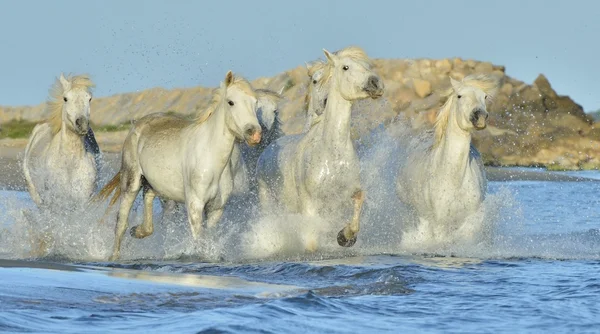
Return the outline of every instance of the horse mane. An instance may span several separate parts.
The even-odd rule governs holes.
[[[333,53],[340,58],[349,58],[356,62],[360,63],[368,69],[371,69],[373,64],[371,60],[363,49],[357,46],[350,46],[343,49],[337,51]],[[334,68],[332,63],[328,61],[324,66],[324,70],[322,78],[319,82],[320,87],[321,86],[328,83],[333,73]]]
[[[49,98],[46,104],[46,110],[50,115],[47,121],[52,129],[52,133],[55,134],[59,132],[62,125],[62,116],[63,98],[65,92],[59,78],[56,79],[49,91]],[[83,74],[74,76],[70,74],[65,79],[71,83],[71,89],[75,89],[78,88],[89,91],[96,86],[95,85],[88,74]]]
[[[208,120],[213,113],[224,103],[224,96],[226,95],[227,87],[223,81],[219,87],[213,90],[211,101],[207,108],[199,112],[194,122],[197,124],[201,124]],[[255,91],[247,80],[242,77],[234,75],[233,80],[229,86],[238,85],[240,89],[253,96],[257,96],[256,95]]]
[[[489,100],[493,99],[497,91],[499,83],[498,78],[488,74],[473,74],[465,77],[459,84],[459,88],[452,87],[452,86],[444,91],[440,96],[448,98],[440,109],[436,117],[434,125],[435,138],[434,147],[438,146],[441,142],[445,134],[448,124],[451,111],[456,103],[457,98],[455,92],[465,87],[469,87],[483,91],[488,96]]]
[[[283,100],[283,96],[276,92],[266,89],[256,89],[255,91],[256,95],[260,98],[265,98],[269,100],[275,104],[277,104]]]

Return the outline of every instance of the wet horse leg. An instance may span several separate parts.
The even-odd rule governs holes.
[[[209,229],[213,229],[217,224],[220,220],[224,212],[224,207],[227,200],[227,194],[221,194],[221,195],[208,202],[206,206],[207,226]],[[231,192],[231,187],[228,191]],[[224,190],[227,191],[227,189]]]
[[[123,191],[122,197],[117,218],[117,223],[115,231],[115,238],[112,256],[110,258],[111,261],[117,260],[120,256],[120,250],[122,239],[127,228],[129,214],[135,200],[140,189],[141,183],[141,173],[130,171],[124,171],[122,175],[121,184]]]
[[[142,224],[131,228],[130,233],[132,236],[139,239],[147,237],[153,233],[153,203],[156,193],[145,179],[143,179],[143,190],[144,212],[144,219]]]
[[[354,245],[357,239],[357,236],[360,229],[360,216],[362,208],[364,201],[364,192],[361,190],[357,190],[352,197],[354,204],[354,211],[352,221],[339,232],[337,237],[337,241],[340,246],[346,247],[350,247]]]
[[[186,197],[186,205],[188,213],[188,220],[192,234],[194,240],[197,240],[202,232],[203,227],[202,226],[203,214],[205,203],[200,200],[195,196],[189,193]]]

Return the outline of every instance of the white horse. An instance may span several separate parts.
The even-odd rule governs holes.
[[[247,80],[234,76],[230,70],[218,90],[214,93],[212,103],[198,119],[190,121],[180,117],[161,114],[152,114],[144,117],[136,122],[124,142],[121,169],[109,183],[103,188],[98,197],[105,200],[115,188],[118,188],[110,204],[121,198],[117,222],[112,260],[119,259],[121,242],[127,228],[129,212],[140,189],[143,185],[144,219],[142,224],[131,229],[131,235],[139,239],[153,234],[152,207],[155,196],[185,204],[192,235],[196,241],[202,232],[203,213],[207,215],[207,226],[212,229],[222,217],[224,207],[233,188],[233,177],[229,162],[236,139],[245,141],[250,145],[257,145],[261,139],[261,129],[256,116],[257,102],[257,94]]]
[[[260,143],[252,147],[238,142],[234,147],[231,157],[230,163],[234,178],[234,188],[233,192],[237,194],[243,194],[256,189],[256,179],[255,175],[257,160],[266,147],[279,138],[283,136],[282,123],[279,114],[279,106],[283,99],[281,95],[283,90],[279,93],[264,89],[257,89],[256,92],[258,96],[257,115],[262,133],[262,138]]]
[[[305,106],[307,118],[304,128],[302,132],[305,133],[309,131],[314,125],[321,121],[323,112],[324,112],[327,101],[327,95],[329,88],[329,81],[324,82],[322,79],[326,64],[325,62],[319,60],[311,64],[307,64],[307,70],[309,78],[309,81],[305,98]]]
[[[350,134],[351,107],[354,102],[361,99],[382,97],[383,93],[383,82],[371,69],[371,62],[362,49],[355,47],[350,47],[333,54],[325,50],[327,61],[320,84],[330,83],[323,120],[311,127],[307,133],[293,136],[282,137],[267,148],[259,158],[257,169],[257,174],[261,206],[266,210],[282,204],[288,211],[310,216],[322,215],[331,218],[336,215],[352,201],[354,214],[350,222],[339,232],[337,240],[339,245],[349,247],[355,243],[360,227],[359,221],[364,198],[359,175],[359,161]]]
[[[471,132],[485,128],[488,115],[485,102],[492,97],[499,83],[492,76],[472,75],[464,78],[462,83],[451,78],[451,87],[447,93],[448,99],[438,113],[434,128],[429,141],[424,141],[420,138],[414,139],[407,157],[400,168],[396,186],[397,193],[401,200],[413,208],[420,220],[417,236],[424,240],[445,241],[452,240],[467,218],[478,210],[485,196],[487,184],[484,168],[479,152],[471,144]],[[462,230],[466,232],[469,226]]]
[[[89,123],[90,115],[91,89],[95,86],[87,75],[73,76],[66,78],[62,73],[50,90],[50,99],[47,103],[47,109],[50,114],[49,121],[37,125],[33,130],[26,149],[23,164],[23,170],[31,197],[39,207],[54,208],[65,205],[74,206],[83,205],[89,200],[95,189],[99,165],[100,152]]]

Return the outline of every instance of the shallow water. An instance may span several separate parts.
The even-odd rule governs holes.
[[[180,223],[157,225],[156,236],[143,240],[127,240],[124,252],[129,254],[129,259],[119,263],[106,263],[107,248],[112,244],[110,224],[95,231],[103,238],[94,247],[82,246],[96,239],[83,237],[77,229],[69,235],[62,233],[44,259],[32,260],[27,254],[26,240],[17,240],[16,226],[20,223],[22,209],[30,207],[29,195],[14,191],[1,192],[0,219],[5,229],[0,236],[0,256],[9,260],[0,260],[0,331],[69,332],[191,332],[208,331],[251,332],[339,332],[356,331],[379,332],[523,332],[597,332],[600,326],[600,199],[600,181],[583,182],[511,181],[490,183],[487,207],[497,208],[487,219],[495,219],[494,232],[485,243],[416,251],[398,246],[393,235],[377,243],[375,207],[366,208],[367,221],[358,243],[350,251],[324,243],[314,254],[300,251],[286,232],[272,232],[275,225],[266,223],[262,228],[231,230],[212,236],[213,245],[189,247],[186,231],[176,238],[168,236],[188,227]],[[236,249],[235,233],[245,233],[255,240]],[[277,243],[277,235],[282,245],[265,252],[247,245]],[[270,230],[268,243],[249,231],[262,232]],[[598,178],[600,173],[586,172],[571,175]],[[295,232],[310,236],[312,232]]]

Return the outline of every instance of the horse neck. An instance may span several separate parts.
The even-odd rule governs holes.
[[[440,169],[439,172],[443,174],[447,173],[448,174],[455,175],[466,170],[469,164],[469,160],[471,141],[471,133],[463,130],[459,127],[455,117],[455,110],[453,109],[449,118],[447,127],[441,142],[436,149],[434,166]]]
[[[70,130],[67,126],[63,120],[59,132],[55,135],[54,140],[58,143],[57,147],[59,152],[70,155],[77,154],[85,154],[85,148],[83,142],[83,138],[79,135]]]
[[[189,138],[194,142],[203,142],[203,141],[195,139],[196,136],[206,136],[210,139],[211,145],[201,148],[205,151],[214,152],[223,158],[223,169],[231,154],[235,140],[235,136],[228,127],[225,120],[226,118],[225,112],[222,107],[219,106],[207,120],[200,124],[193,127],[192,130],[192,134]]]
[[[327,99],[327,104],[324,111],[323,120],[323,138],[328,138],[322,144],[332,144],[339,148],[336,144],[340,143],[351,142],[350,133],[351,110],[352,102],[344,99],[337,88],[332,84]]]

